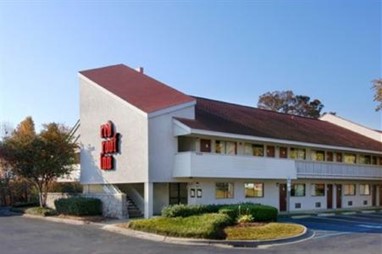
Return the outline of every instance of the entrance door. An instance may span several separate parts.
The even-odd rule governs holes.
[[[211,140],[205,139],[201,139],[200,142],[200,152],[209,152],[207,153],[211,152]]]
[[[371,193],[372,197],[371,195],[372,203],[372,205],[373,207],[377,205],[376,202],[377,204],[377,185],[372,185]]]
[[[279,184],[279,210],[282,211],[286,211],[287,209],[287,185],[285,184]]]
[[[179,204],[187,204],[187,198],[188,194],[187,189],[187,183],[170,183],[169,186],[169,203],[170,205]]]
[[[333,186],[332,184],[328,184],[327,187],[327,194],[326,192],[327,198],[327,209],[332,209],[333,207]]]
[[[341,184],[337,184],[336,187],[336,208],[342,208],[342,186]]]

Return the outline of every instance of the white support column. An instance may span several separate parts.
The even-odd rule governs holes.
[[[153,216],[153,183],[151,182],[145,182],[144,185],[144,216],[145,218],[149,218]]]

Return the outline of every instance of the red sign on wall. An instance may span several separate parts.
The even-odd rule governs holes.
[[[114,159],[113,154],[118,153],[119,151],[119,138],[120,134],[115,132],[114,126],[112,122],[108,121],[107,123],[101,125],[100,128],[100,135],[103,140],[102,143],[100,158],[100,168],[103,170],[110,170],[114,169]]]

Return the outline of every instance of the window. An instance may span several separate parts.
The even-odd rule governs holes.
[[[262,145],[253,145],[253,154],[254,156],[258,156],[263,157],[264,155],[264,146]]]
[[[263,183],[246,183],[244,184],[245,194],[245,198],[250,198],[263,197],[264,195],[264,187]]]
[[[342,153],[338,153],[337,151],[336,156],[336,162],[342,162],[343,161],[342,158]]]
[[[300,197],[305,196],[305,184],[292,184],[291,189],[291,196],[296,197]]]
[[[279,150],[280,154],[279,157],[282,158],[287,158],[288,156],[287,147],[280,147]]]
[[[326,156],[327,154],[326,160],[332,162],[333,160],[333,152],[327,152]]]
[[[252,153],[252,144],[248,143],[245,143],[244,146],[244,154],[247,155],[252,155],[253,151]]]
[[[216,153],[225,154],[236,154],[237,152],[236,142],[227,141],[223,141],[217,140],[215,142],[215,151]]]
[[[273,146],[267,146],[266,152],[266,156],[269,157],[275,157],[275,147]]]
[[[354,154],[345,154],[344,157],[344,162],[350,164],[355,164],[356,162],[356,155]]]
[[[356,191],[355,184],[345,184],[343,185],[344,195],[347,196],[352,196],[356,195]]]
[[[311,192],[311,196],[324,196],[325,194],[325,184],[313,184],[312,187]]]
[[[188,137],[179,136],[178,139],[178,152],[193,151],[195,151],[195,140],[194,138]]]
[[[226,144],[226,154],[230,154],[233,155],[237,154],[237,149],[236,142],[231,142],[227,141]]]
[[[377,165],[377,157],[376,156],[372,156],[372,163],[373,165]]]
[[[244,153],[247,155],[259,156],[263,157],[264,155],[264,146],[262,145],[246,143],[244,149]]]
[[[299,159],[304,160],[306,158],[305,149],[295,148],[290,148],[290,158],[293,159]]]
[[[323,151],[312,151],[311,155],[312,159],[312,160],[319,161],[325,161],[325,152]]]
[[[360,195],[370,195],[370,185],[368,184],[360,184]]]
[[[215,186],[215,198],[218,199],[222,199],[233,198],[234,196],[234,184],[232,183],[216,183]]]
[[[215,143],[215,152],[218,153],[225,154],[226,152],[225,148],[226,148],[225,142],[223,141],[216,140]]]
[[[371,156],[369,155],[360,155],[359,158],[359,163],[364,164],[371,164]]]

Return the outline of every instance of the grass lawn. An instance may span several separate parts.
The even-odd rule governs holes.
[[[134,220],[127,224],[123,224],[120,226],[137,230],[154,233],[162,235],[180,237],[215,239],[225,239],[224,228],[229,225],[230,221],[229,216],[222,214],[204,214],[202,215],[197,215],[186,217],[177,217],[171,218],[163,217],[159,217],[148,219]]]
[[[302,233],[304,229],[302,226],[296,224],[280,223],[266,223],[268,224],[250,226],[252,225],[250,223],[248,226],[244,225],[240,225],[232,226],[225,228],[224,232],[226,233],[226,240],[268,240],[279,239],[288,237],[295,236]]]
[[[266,240],[279,239],[298,235],[302,233],[304,229],[301,225],[296,224],[278,223],[258,223],[240,224],[234,225],[230,224],[229,217],[223,214],[205,214],[186,217],[175,217],[171,218],[163,217],[159,217],[147,219],[134,220],[127,224],[121,224],[120,227],[126,227],[131,229],[169,236],[195,238],[215,239],[238,240]]]

